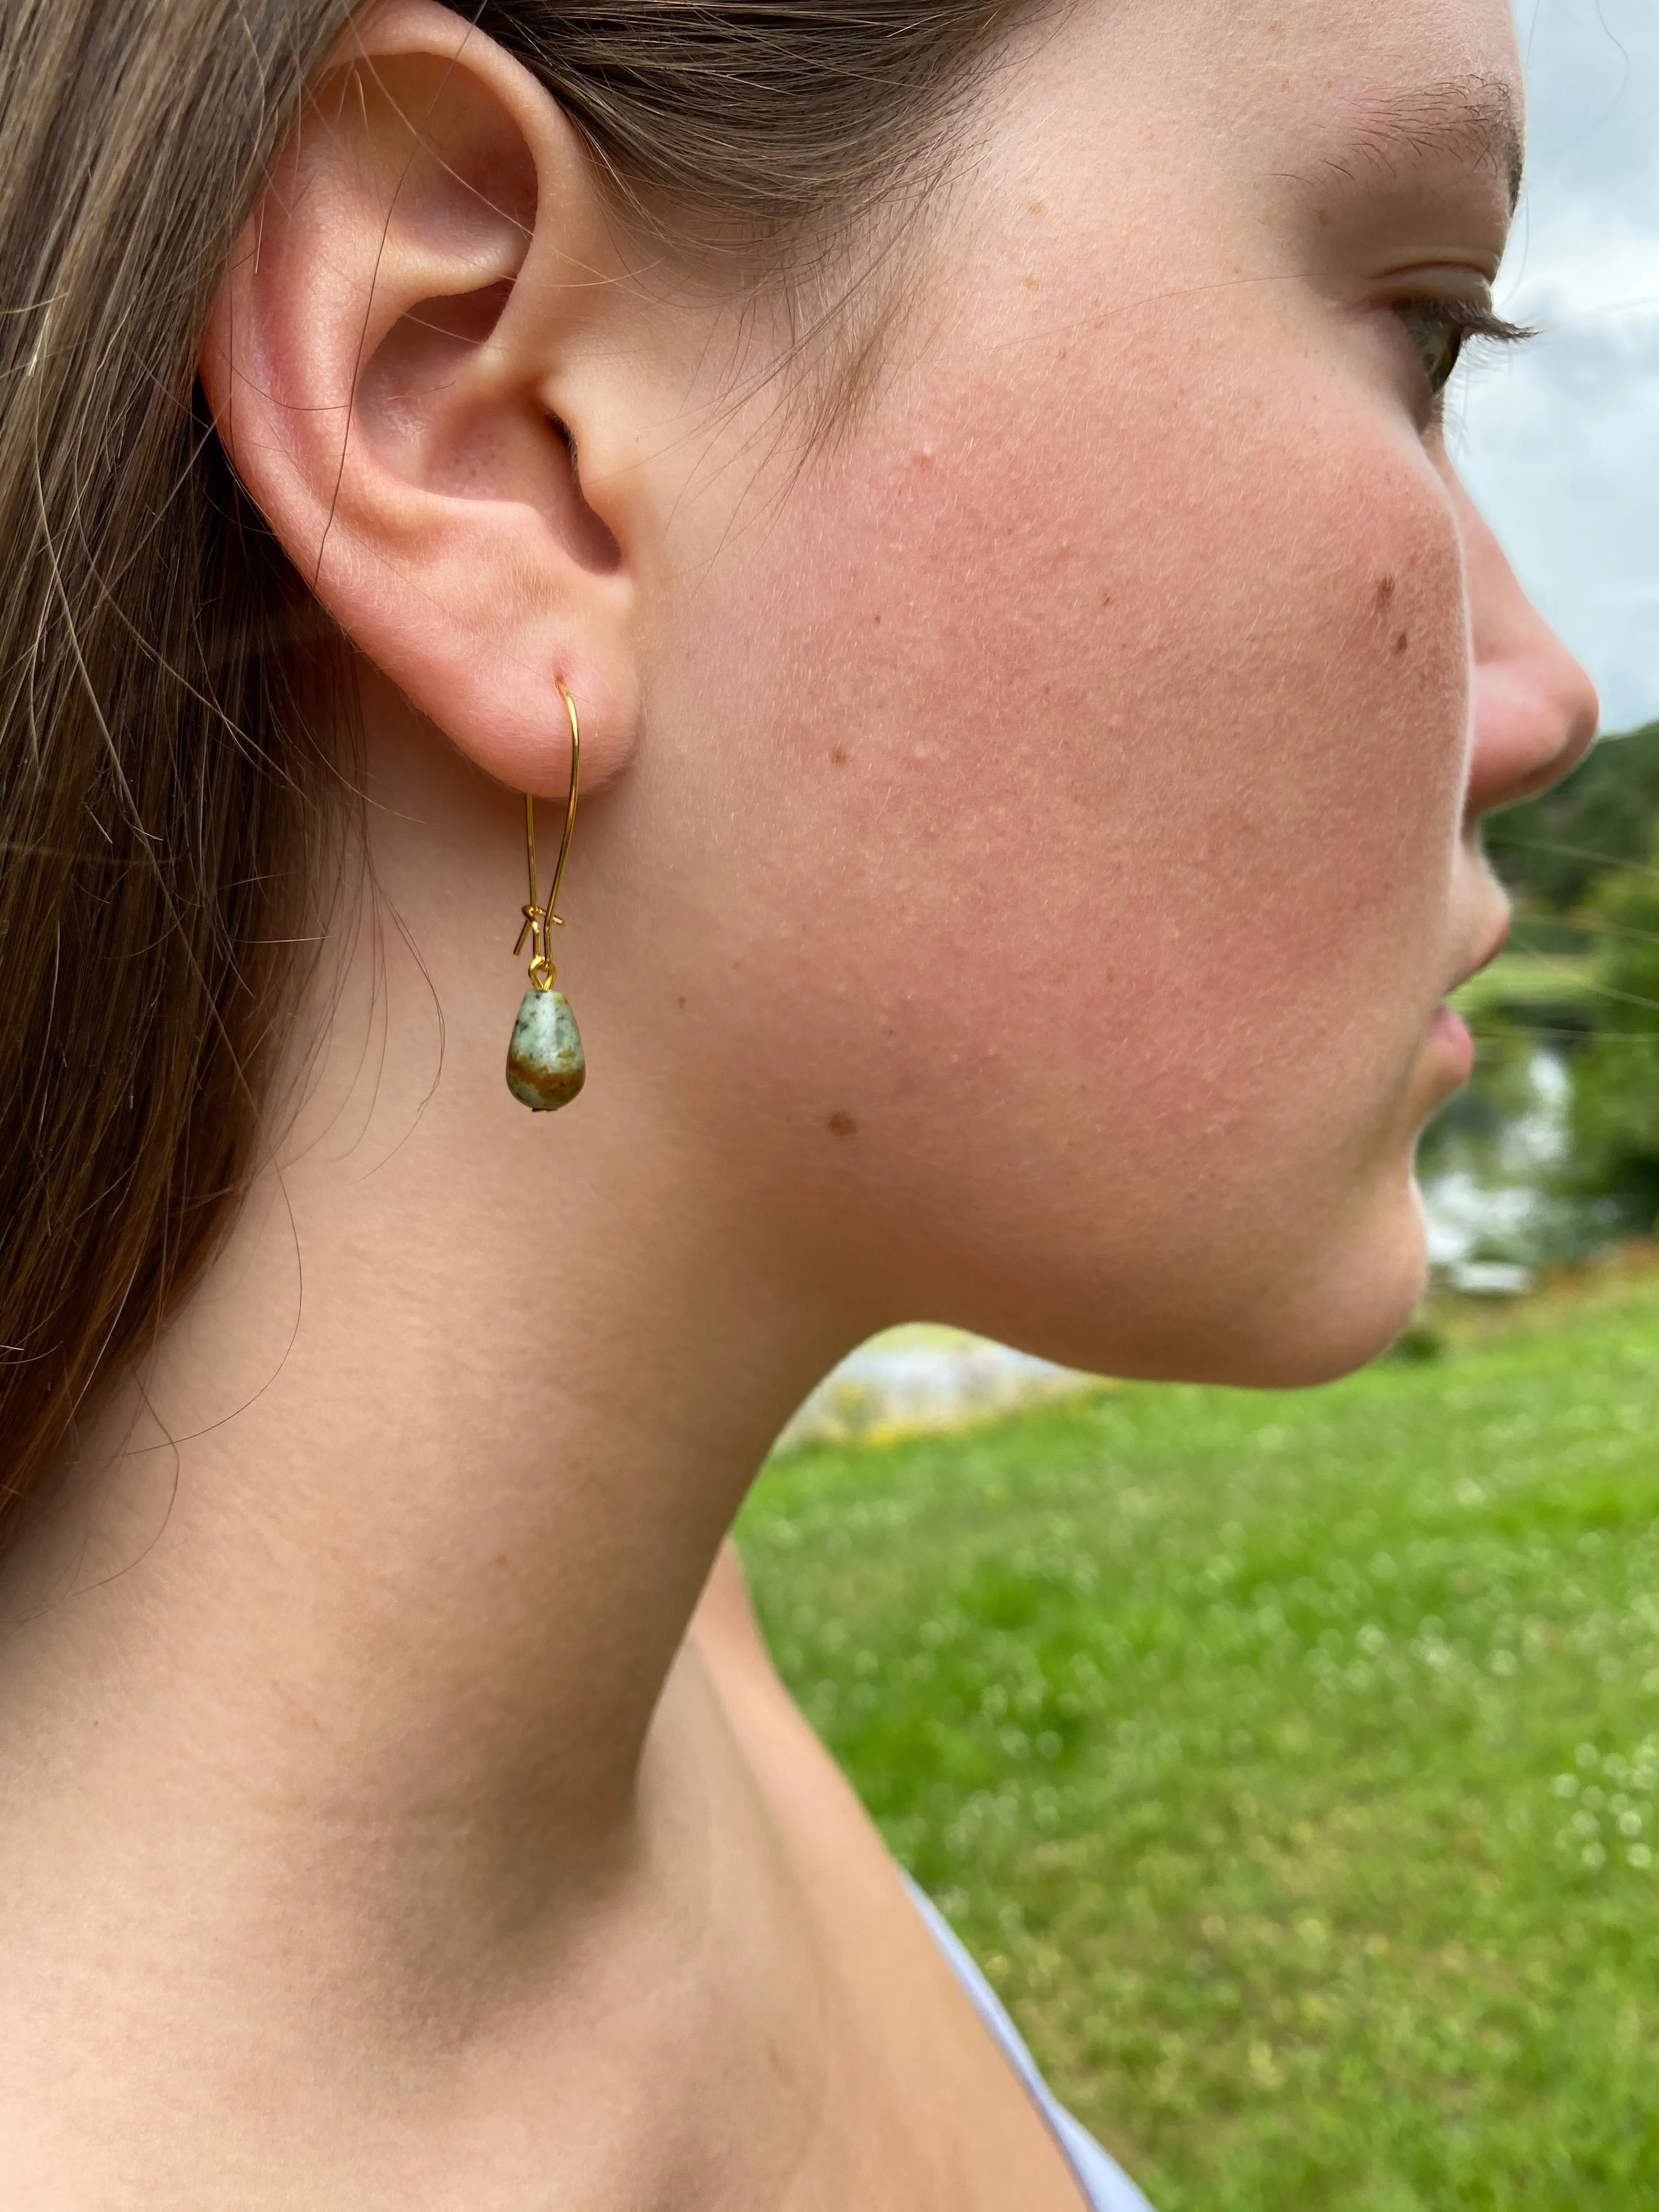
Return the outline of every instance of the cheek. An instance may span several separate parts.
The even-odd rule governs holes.
[[[636,902],[643,960],[672,945],[702,1013],[673,1073],[678,1095],[783,1217],[880,1252],[887,1295],[1087,1365],[1251,1378],[1255,1350],[1206,1362],[1193,1347],[1255,1328],[1273,1341],[1314,1341],[1322,1373],[1374,1350],[1411,1302],[1420,1244],[1407,1168],[1421,1105],[1419,1043],[1449,974],[1449,915],[1466,770],[1468,654],[1456,519],[1421,445],[1369,394],[1300,365],[1264,330],[1213,327],[1200,344],[1027,349],[1019,361],[941,361],[852,448],[799,474],[702,562],[648,675],[661,742],[646,750],[649,849],[665,855]]]
[[[744,596],[761,584],[769,617],[745,663],[761,720],[738,809],[769,856],[744,865],[776,941],[803,950],[783,915],[807,915],[837,990],[855,990],[900,1088],[925,1092],[943,1069],[962,1103],[988,1103],[1031,1069],[1121,1096],[1114,1123],[1155,1129],[1306,1082],[1322,1031],[1345,1030],[1346,1061],[1323,1068],[1328,1083],[1366,1060],[1355,1017],[1397,1056],[1444,979],[1446,907],[1464,772],[1467,661],[1456,526],[1426,457],[1359,405],[1176,375],[1119,356],[1109,379],[1060,349],[1021,392],[1006,375],[930,392],[880,440],[801,486],[787,515],[744,565]],[[995,1023],[963,1021],[976,993],[997,1004]],[[1219,357],[1250,355],[1233,331]]]

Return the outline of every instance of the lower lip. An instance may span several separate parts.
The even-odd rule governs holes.
[[[1428,1032],[1428,1042],[1447,1066],[1448,1072],[1459,1085],[1468,1080],[1474,1067],[1476,1054],[1473,1036],[1462,1018],[1448,1006],[1442,1006],[1434,1016]]]

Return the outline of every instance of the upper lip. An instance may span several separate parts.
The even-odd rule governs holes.
[[[1461,988],[1494,960],[1502,950],[1508,938],[1511,918],[1510,908],[1506,899],[1502,902],[1499,912],[1486,933],[1483,948],[1470,963],[1458,972],[1451,987],[1452,991]]]

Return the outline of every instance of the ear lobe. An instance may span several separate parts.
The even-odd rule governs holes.
[[[594,415],[627,408],[626,390],[592,376],[593,324],[620,289],[594,281],[614,258],[604,209],[580,143],[543,87],[500,48],[430,0],[398,0],[337,53],[273,171],[219,291],[204,335],[199,373],[233,464],[301,574],[358,648],[483,769],[519,789],[561,793],[568,774],[568,729],[555,678],[562,677],[582,708],[584,785],[600,781],[629,756],[636,718],[624,471],[614,472],[609,514],[590,507],[577,473],[577,440],[613,446],[626,430]],[[580,348],[591,356],[573,424],[556,416],[563,368]]]

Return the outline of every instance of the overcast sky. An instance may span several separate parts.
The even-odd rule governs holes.
[[[1464,472],[1530,592],[1598,680],[1609,730],[1659,716],[1659,0],[1518,0],[1518,22],[1528,66],[1530,105],[1528,187],[1499,290],[1499,306],[1545,331],[1526,349],[1476,362],[1455,404],[1458,453]]]

